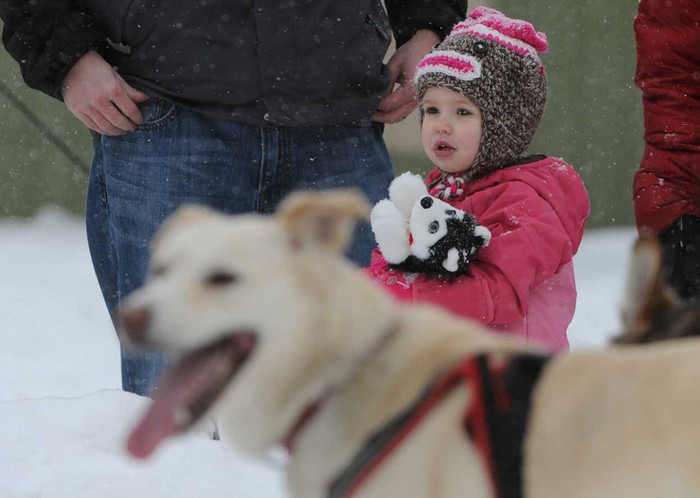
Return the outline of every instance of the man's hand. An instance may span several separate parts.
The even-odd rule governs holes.
[[[118,136],[134,130],[137,125],[142,123],[143,118],[136,104],[149,99],[148,95],[128,85],[114,69],[96,52],[88,52],[78,60],[65,77],[62,87],[63,99],[69,110],[83,123],[90,129],[103,135]]]
[[[373,120],[384,123],[395,123],[404,119],[416,108],[415,89],[412,82],[417,66],[421,60],[440,40],[437,34],[428,30],[418,30],[410,40],[399,48],[389,60],[388,67],[390,78],[390,93],[381,100],[377,110],[373,116]],[[398,83],[398,89],[393,87]]]

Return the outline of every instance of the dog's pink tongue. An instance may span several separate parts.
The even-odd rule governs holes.
[[[182,361],[170,368],[161,380],[151,407],[129,436],[127,443],[127,450],[133,456],[139,458],[146,458],[152,453],[159,443],[168,437],[178,432],[189,425],[188,407],[202,392],[210,386],[222,359],[222,355],[214,353],[203,355],[195,360]],[[182,419],[178,420],[178,409]]]
[[[145,458],[149,456],[160,442],[176,432],[178,428],[174,418],[174,408],[177,404],[170,400],[159,400],[154,402],[151,408],[129,436],[127,443],[127,450],[133,456],[139,458]]]

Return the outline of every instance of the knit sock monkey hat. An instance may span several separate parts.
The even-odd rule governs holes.
[[[545,69],[537,53],[547,51],[546,34],[537,31],[526,21],[509,18],[493,8],[478,7],[463,21],[456,25],[446,39],[432,50],[418,65],[414,79],[418,100],[421,104],[426,91],[431,87],[441,87],[456,91],[472,99],[482,112],[483,128],[480,149],[471,168],[461,175],[468,181],[520,158],[530,143],[544,111],[547,89]]]

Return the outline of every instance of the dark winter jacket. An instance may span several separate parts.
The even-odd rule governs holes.
[[[634,26],[637,43],[637,68],[635,82],[642,89],[646,146],[640,168],[634,178],[634,200],[637,225],[661,232],[683,215],[700,216],[700,27],[700,2],[683,0],[641,0]]]
[[[641,0],[634,26],[637,44],[637,68],[635,81],[642,91],[643,98],[645,150],[640,167],[634,178],[634,201],[636,220],[639,228],[650,228],[659,233],[664,250],[664,269],[673,288],[684,298],[700,297],[700,27],[700,2],[683,0]]]
[[[214,115],[252,124],[272,123],[290,126],[357,123],[367,120],[388,88],[388,78],[382,61],[391,39],[391,24],[399,46],[407,41],[418,29],[428,28],[443,36],[466,14],[466,0],[386,0],[388,15],[378,0],[302,0],[295,2],[272,0],[78,0],[0,0],[0,16],[4,22],[3,42],[8,51],[20,64],[23,76],[28,85],[59,99],[62,80],[74,63],[89,50],[96,50],[108,60],[131,85],[147,92]]]

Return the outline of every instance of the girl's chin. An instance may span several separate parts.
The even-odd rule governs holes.
[[[459,164],[455,164],[454,162],[450,161],[441,160],[440,158],[433,158],[433,164],[443,171],[447,173],[460,173],[465,171],[469,168]]]

